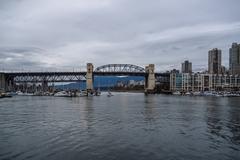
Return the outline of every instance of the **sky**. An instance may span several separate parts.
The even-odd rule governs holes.
[[[93,63],[95,68],[102,65],[115,63],[120,64],[132,64],[143,66],[150,64],[155,64],[157,71],[164,71],[174,69],[172,68],[180,69],[181,63],[185,60],[190,60],[193,64],[193,70],[198,71],[207,69],[208,50],[214,48],[218,48],[222,50],[222,64],[228,67],[229,59],[229,49],[232,43],[236,42],[240,43],[240,0],[128,0],[0,0],[0,70],[20,70],[43,71],[84,70],[87,62]]]

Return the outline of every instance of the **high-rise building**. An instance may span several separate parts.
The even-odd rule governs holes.
[[[216,48],[213,49],[208,52],[208,72],[211,74],[221,74],[221,50]]]
[[[240,44],[234,43],[233,43],[231,48],[229,50],[229,66],[230,74],[234,75],[239,74],[240,74]]]
[[[221,74],[227,74],[228,72],[225,66],[221,66]]]
[[[182,73],[192,73],[192,63],[187,60],[183,62],[182,65]]]

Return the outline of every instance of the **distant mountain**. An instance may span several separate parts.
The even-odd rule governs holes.
[[[94,88],[103,88],[112,87],[116,85],[117,83],[121,81],[121,82],[126,83],[131,80],[137,81],[141,81],[144,80],[144,77],[133,76],[127,77],[123,77],[107,76],[95,76],[94,79]],[[86,89],[86,82],[78,82],[76,83],[72,83],[64,85],[57,85],[56,88],[63,89],[78,89],[80,88],[82,90]]]

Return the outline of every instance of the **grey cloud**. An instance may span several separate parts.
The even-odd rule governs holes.
[[[193,66],[198,70],[207,64],[207,51],[212,48],[217,47],[222,49],[224,58],[223,62],[226,66],[228,62],[228,49],[233,41],[239,42],[240,24],[239,10],[240,2],[239,0],[173,0],[150,1],[144,0],[93,0],[89,1],[79,0],[43,0],[28,0],[14,1],[2,0],[0,4],[0,57],[1,63],[5,68],[9,67],[16,68],[20,65],[34,69],[39,69],[39,67],[64,69],[74,67],[84,66],[86,62],[93,62],[96,66],[108,63],[132,63],[140,65],[155,63],[159,70],[166,70],[175,67],[180,68],[180,64],[183,60],[188,59],[193,62]]]
[[[18,47],[14,46],[16,47],[0,47],[0,60],[1,62],[0,69],[12,70],[29,69],[36,68],[36,67],[40,68],[41,66],[43,69],[46,64],[47,63],[41,62],[41,59],[38,58],[43,56],[47,53],[45,51],[39,48],[33,47]]]

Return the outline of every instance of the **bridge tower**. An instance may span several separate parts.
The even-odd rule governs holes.
[[[145,78],[145,93],[154,93],[156,82],[154,81],[156,81],[155,76],[155,68],[154,64],[149,64],[149,65],[145,67],[145,71],[147,74]]]
[[[94,88],[93,85],[93,81],[94,77],[93,72],[94,67],[92,63],[87,63],[87,67],[86,80],[86,88],[88,92],[92,92]]]
[[[6,81],[5,74],[4,73],[0,73],[0,90],[5,91],[6,87]]]

